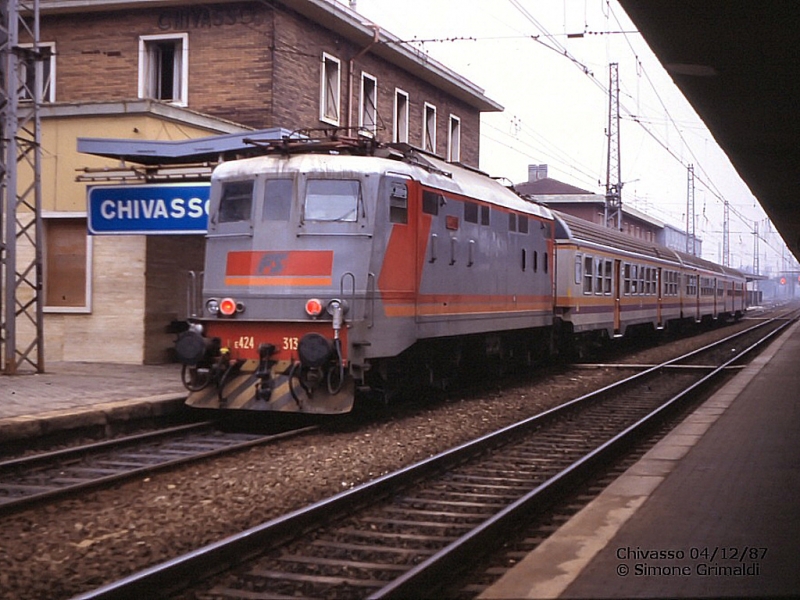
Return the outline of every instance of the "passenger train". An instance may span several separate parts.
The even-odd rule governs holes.
[[[201,308],[175,342],[190,406],[199,408],[332,414],[350,412],[357,398],[388,400],[413,385],[442,386],[476,364],[528,363],[576,344],[622,336],[637,328],[661,329],[687,322],[740,318],[745,309],[745,278],[738,272],[559,213],[525,199],[483,173],[447,162],[405,145],[384,145],[368,140],[299,140],[268,144],[261,155],[220,164],[213,172]]]

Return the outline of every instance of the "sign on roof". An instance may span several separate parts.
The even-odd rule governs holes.
[[[177,234],[203,234],[207,229],[210,183],[205,183],[123,186],[94,186],[88,188],[88,233],[95,235],[118,234],[172,235]]]

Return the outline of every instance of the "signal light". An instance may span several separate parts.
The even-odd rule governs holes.
[[[305,310],[307,314],[311,317],[318,317],[322,313],[323,307],[322,303],[319,299],[313,298],[308,300],[305,304]]]
[[[219,310],[222,315],[227,316],[231,316],[235,313],[237,309],[237,305],[235,301],[231,298],[225,298],[220,301],[219,306]]]
[[[780,280],[780,285],[786,285],[787,282],[786,277],[781,277]]]

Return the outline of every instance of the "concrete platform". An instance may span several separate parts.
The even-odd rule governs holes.
[[[800,325],[795,325],[602,493],[484,593],[479,598],[642,598],[799,597],[800,589]]]
[[[182,410],[186,392],[181,382],[179,365],[129,365],[98,363],[81,363],[61,362],[47,365],[44,374],[22,374],[11,376],[0,376],[0,444],[45,436],[59,431],[92,427],[105,427],[135,418],[155,417]]]

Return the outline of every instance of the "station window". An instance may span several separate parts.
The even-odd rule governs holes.
[[[233,181],[223,183],[222,194],[219,207],[219,223],[225,223],[251,220],[253,197],[254,180],[247,181]]]
[[[188,103],[188,33],[174,35],[158,35],[140,36],[139,41],[139,97],[166,101],[185,107]]]
[[[436,154],[436,122],[437,118],[436,113],[436,107],[428,103],[425,103],[424,108],[423,133],[423,150]]]
[[[393,142],[408,142],[409,122],[409,97],[408,93],[399,89],[395,89]]]
[[[55,75],[56,71],[55,54],[55,43],[39,43],[39,51],[43,59],[38,61],[42,66],[41,101],[46,103],[55,102]],[[36,85],[35,70],[37,62],[32,54],[24,52],[32,50],[33,44],[25,43],[17,45],[21,49],[19,66],[20,70],[20,83],[24,84],[21,90],[21,100],[33,100]]]
[[[323,52],[321,66],[320,93],[320,120],[333,125],[339,125],[340,115],[341,64],[339,59]]]
[[[451,114],[449,119],[448,140],[448,155],[447,160],[450,162],[459,162],[461,158],[460,156],[461,146],[461,118]]]
[[[361,133],[374,135],[377,129],[377,78],[366,73],[362,73],[361,90],[360,125],[362,129]]]

